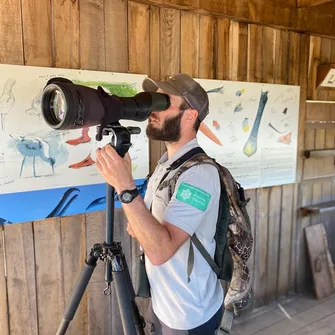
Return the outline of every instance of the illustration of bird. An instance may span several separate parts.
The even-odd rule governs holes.
[[[28,115],[33,116],[37,116],[41,121],[42,117],[41,106],[41,101],[43,90],[41,90],[34,98],[31,105],[31,108],[28,109],[24,112]]]
[[[17,141],[17,150],[22,154],[23,158],[20,171],[20,176],[21,178],[23,168],[27,157],[33,157],[33,173],[34,177],[37,177],[36,173],[35,164],[36,156],[40,157],[41,160],[48,163],[51,167],[54,175],[55,158],[49,156],[49,150],[50,148],[48,143],[43,139],[32,136],[21,136],[17,139],[10,135],[13,138]]]
[[[220,87],[215,88],[205,91],[208,93],[215,93],[224,94],[224,86],[222,86]]]
[[[5,83],[2,95],[0,97],[0,118],[1,130],[5,132],[5,117],[9,112],[13,106],[15,102],[15,98],[12,89],[13,87],[16,83],[15,79],[10,78]]]

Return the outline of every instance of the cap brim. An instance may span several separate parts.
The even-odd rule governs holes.
[[[165,82],[151,79],[149,78],[147,78],[143,81],[142,86],[143,90],[147,92],[155,92],[159,89],[163,90],[165,93],[173,95],[182,96],[182,94],[180,93],[174,88],[169,84]]]

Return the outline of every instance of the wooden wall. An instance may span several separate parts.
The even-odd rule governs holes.
[[[84,266],[84,261],[94,244],[104,242],[105,233],[104,220],[104,210],[90,214],[48,219],[43,221],[8,225],[1,229],[0,250],[0,335],[24,334],[31,335],[56,334],[58,328],[62,319],[64,310],[80,273]],[[104,263],[99,261],[74,317],[68,329],[67,334],[92,334],[96,335],[113,334],[122,334],[122,326],[114,288],[112,283],[112,295],[104,297],[103,292],[106,286],[104,279]],[[119,210],[115,213],[114,239],[121,242],[128,265],[131,269],[132,260],[131,249],[131,240],[125,229],[126,223],[123,211]],[[3,263],[6,252],[6,269]]]
[[[303,160],[304,148],[334,147],[334,130],[305,129],[305,121],[309,118],[335,118],[323,105],[306,103],[306,99],[324,99],[335,100],[334,93],[316,91],[313,85],[317,64],[330,60],[335,61],[335,40],[248,23],[242,23],[213,15],[122,0],[107,1],[91,0],[74,1],[34,0],[27,1],[7,0],[0,3],[0,16],[0,63],[59,67],[146,74],[158,80],[179,72],[185,72],[195,77],[270,83],[301,85],[297,180],[296,184],[248,190],[248,195],[251,199],[248,209],[251,217],[255,240],[255,246],[250,262],[253,275],[254,307],[259,307],[289,293],[305,291],[309,276],[303,227],[322,221],[328,228],[333,217],[329,214],[321,217],[300,218],[300,206],[335,198],[334,167],[329,157],[321,162],[315,159]],[[7,226],[5,230],[5,246],[8,277],[4,281],[4,269],[0,256],[0,334],[6,334],[6,324],[11,330],[11,334],[20,333],[21,326],[30,324],[31,333],[35,334],[38,327],[44,334],[46,324],[57,325],[66,299],[73,284],[72,272],[76,274],[92,242],[102,241],[104,221],[101,213],[84,218],[80,216]],[[76,327],[88,333],[103,334],[106,327],[114,327],[116,323],[106,323],[105,313],[112,312],[112,320],[117,320],[118,316],[111,300],[105,299],[102,305],[93,297],[101,295],[103,272],[99,270],[85,298],[84,306],[78,312],[86,322],[78,322]],[[138,251],[138,244],[122,234],[133,277],[136,273],[132,262]],[[151,142],[150,166],[152,170],[164,150],[160,143]],[[10,298],[9,310],[10,316],[8,325],[6,311],[5,291]],[[119,218],[115,225],[122,226],[123,219]],[[45,313],[52,302],[52,312]],[[121,227],[118,234],[125,231]],[[36,269],[30,266],[36,263]]]

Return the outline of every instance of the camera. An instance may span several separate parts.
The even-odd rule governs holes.
[[[41,101],[42,115],[46,123],[53,129],[60,130],[76,129],[98,125],[102,127],[112,124],[118,123],[120,119],[138,121],[145,121],[150,115],[152,111],[162,111],[168,109],[170,105],[170,100],[168,95],[162,93],[152,92],[141,92],[132,97],[121,97],[105,92],[101,86],[96,89],[89,87],[75,84],[68,79],[61,77],[57,77],[49,80],[44,88]]]

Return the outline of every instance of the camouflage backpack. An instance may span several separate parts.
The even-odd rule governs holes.
[[[157,188],[161,190],[168,187],[169,197],[170,199],[174,192],[175,186],[180,175],[190,167],[201,164],[209,164],[215,166],[218,170],[220,176],[221,188],[220,204],[215,236],[216,246],[214,260],[209,254],[198,239],[195,234],[190,239],[212,268],[217,275],[219,279],[230,283],[229,287],[224,300],[225,314],[221,325],[221,329],[229,332],[232,324],[233,314],[237,315],[240,311],[248,306],[251,300],[251,280],[247,262],[251,254],[253,243],[253,239],[249,217],[246,206],[251,199],[245,199],[243,188],[235,180],[227,169],[208,156],[201,147],[196,147],[188,152],[171,164],[171,165]],[[194,256],[191,242],[187,269],[189,277],[193,267]],[[170,172],[178,168],[176,172],[170,179],[165,179]]]

